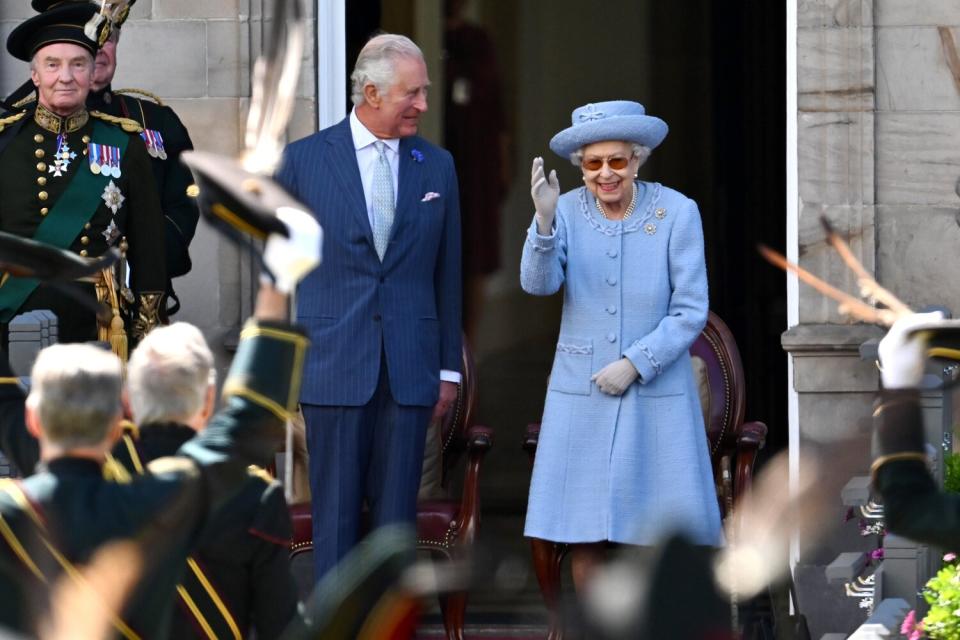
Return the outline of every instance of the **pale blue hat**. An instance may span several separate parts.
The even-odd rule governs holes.
[[[620,140],[637,143],[653,149],[661,143],[667,134],[668,126],[664,121],[657,117],[646,115],[643,105],[633,101],[616,100],[588,104],[577,108],[572,113],[572,125],[556,134],[551,140],[549,146],[556,153],[565,158],[585,145],[601,141]]]

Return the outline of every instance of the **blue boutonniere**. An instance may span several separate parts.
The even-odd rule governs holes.
[[[422,163],[424,160],[424,156],[422,152],[415,148],[411,150],[410,155],[417,163]]]

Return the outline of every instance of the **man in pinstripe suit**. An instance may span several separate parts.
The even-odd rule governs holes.
[[[334,567],[359,539],[361,508],[368,505],[372,528],[395,522],[414,522],[426,427],[432,415],[442,414],[455,399],[461,359],[460,225],[457,180],[451,155],[416,135],[420,116],[427,108],[428,75],[420,48],[403,36],[384,34],[371,39],[360,53],[352,77],[354,111],[340,123],[289,145],[277,180],[313,211],[325,231],[324,266],[300,284],[297,319],[308,329],[313,346],[306,359],[301,401],[306,422],[312,498],[315,580]]]

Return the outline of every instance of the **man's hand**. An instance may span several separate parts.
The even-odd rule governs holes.
[[[440,418],[451,408],[457,397],[457,383],[446,381],[440,381],[439,397],[434,409],[432,419],[435,420]]]
[[[298,283],[320,263],[322,231],[317,221],[309,212],[289,207],[281,207],[276,211],[277,217],[288,227],[289,237],[273,234],[268,237],[263,255],[263,263],[270,271],[274,278],[277,290],[285,294],[292,293]]]
[[[600,391],[610,395],[619,396],[638,378],[638,372],[630,360],[623,356],[622,358],[604,367],[599,371],[593,374],[590,380],[595,381]]]
[[[926,358],[927,339],[922,332],[915,332],[911,335],[911,331],[916,327],[943,319],[942,311],[910,314],[897,320],[879,344],[878,348],[883,386],[888,389],[916,388],[922,380]]]
[[[545,174],[543,157],[535,157],[532,163],[531,176],[531,196],[535,206],[537,225],[540,235],[551,235],[552,227],[560,192],[559,182],[555,170],[550,171],[549,180]]]

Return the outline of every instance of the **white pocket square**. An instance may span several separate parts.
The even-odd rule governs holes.
[[[422,198],[421,202],[427,202],[441,197],[441,194],[436,192],[427,192]]]

